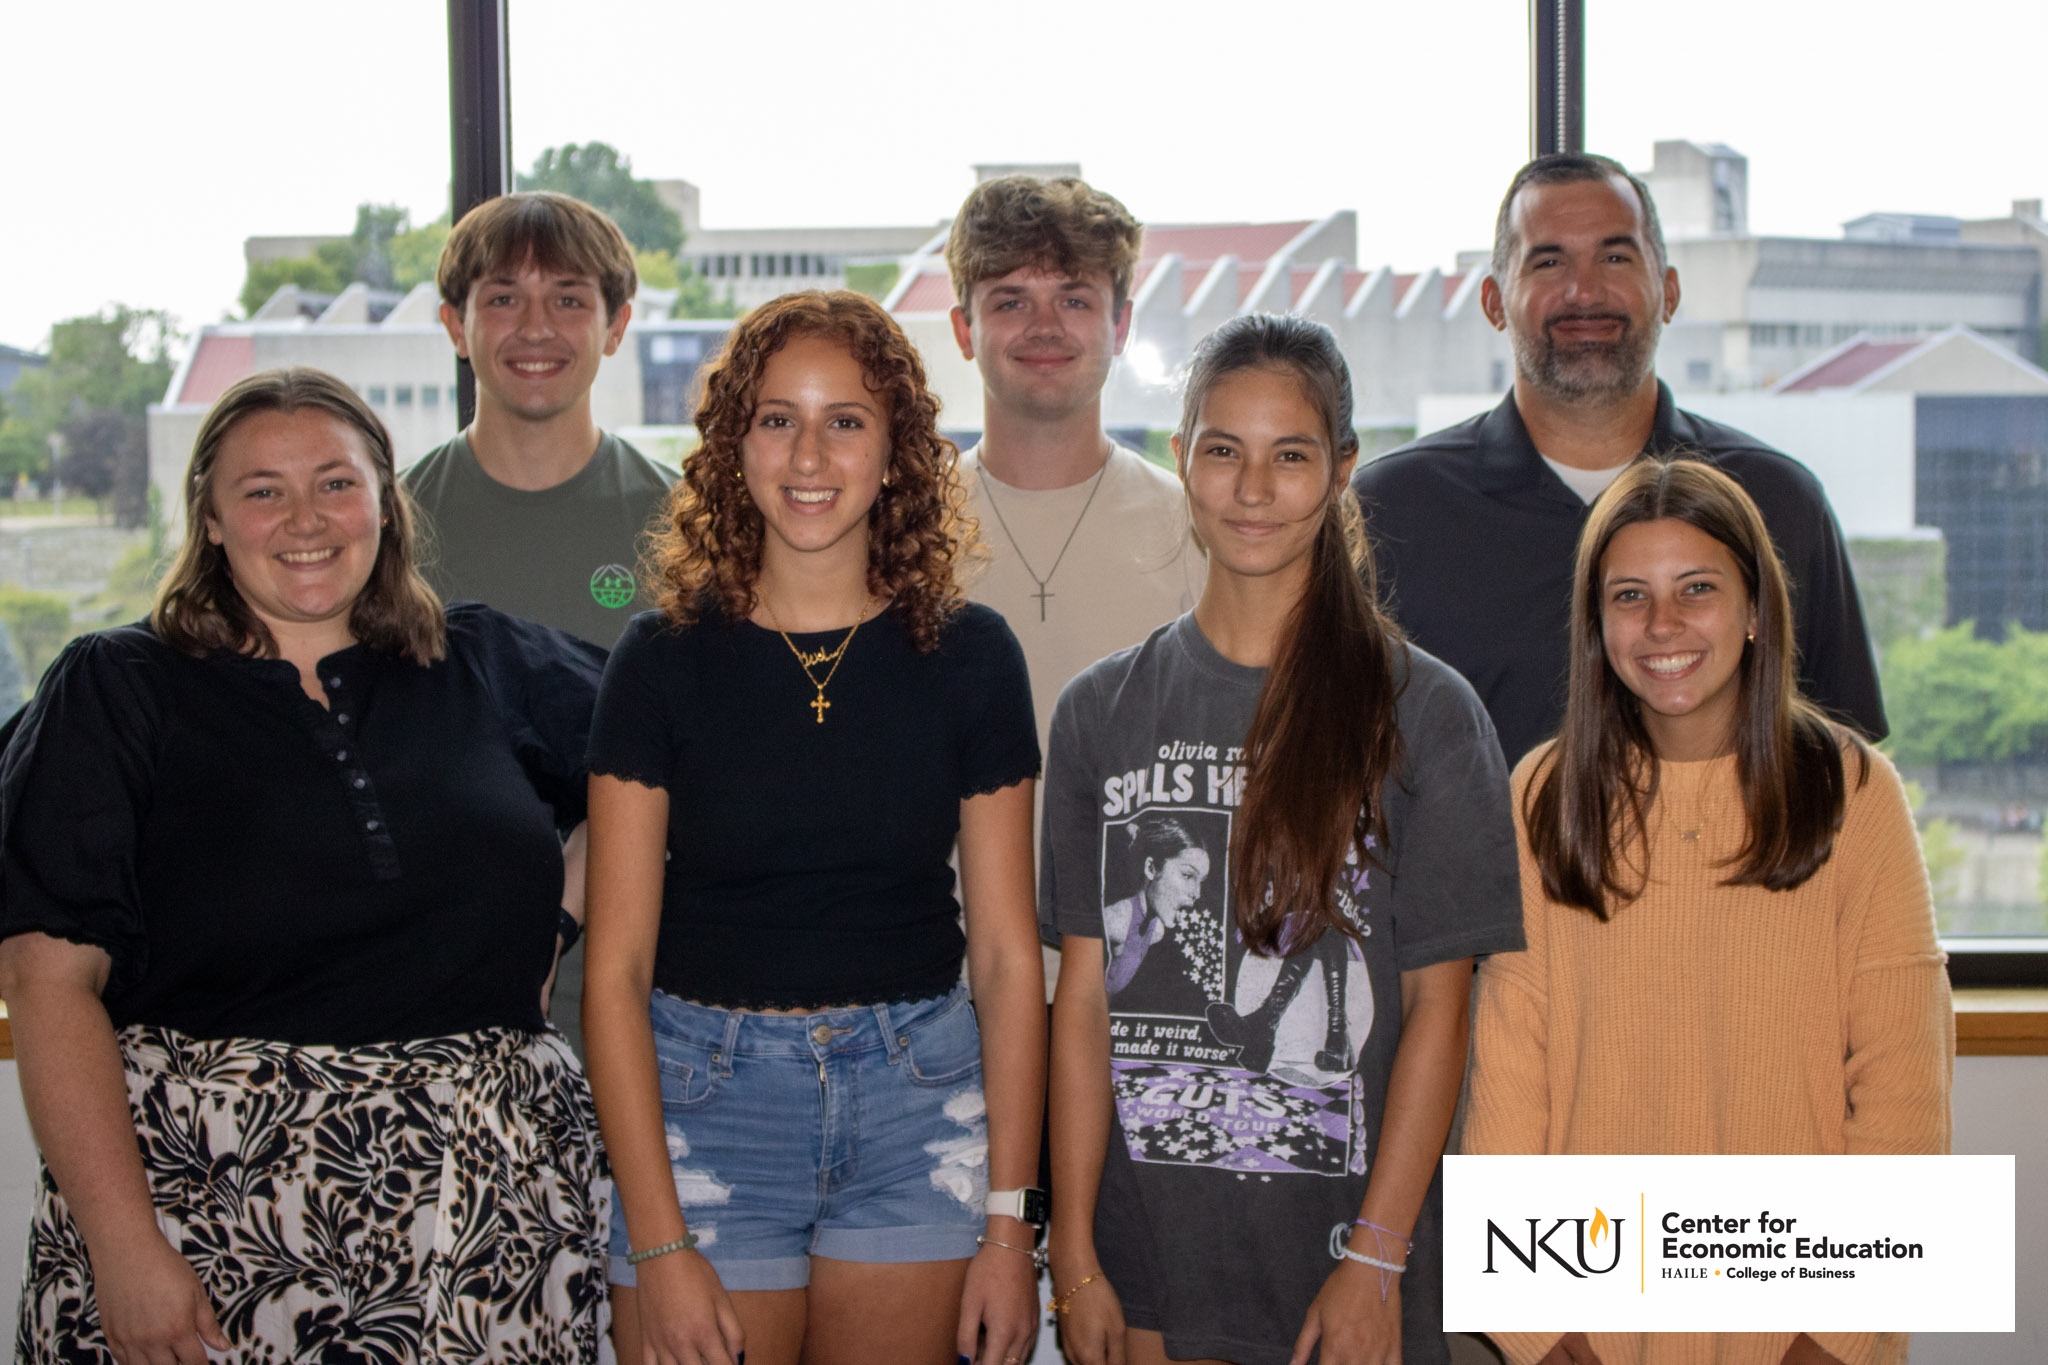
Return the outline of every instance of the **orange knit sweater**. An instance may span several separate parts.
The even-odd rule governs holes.
[[[1844,754],[1850,786],[1844,823],[1828,862],[1801,886],[1787,892],[1719,885],[1745,834],[1733,757],[1666,765],[1648,821],[1649,880],[1640,898],[1615,908],[1609,922],[1545,898],[1522,820],[1523,796],[1547,746],[1524,758],[1513,778],[1528,949],[1488,958],[1479,976],[1470,1102],[1461,1149],[1472,1154],[1947,1153],[1955,1022],[1918,838],[1899,777],[1883,756],[1872,755],[1867,781],[1858,789],[1854,752]],[[1663,1333],[1591,1335],[1605,1365],[1779,1365],[1792,1335]],[[1848,1365],[1896,1365],[1906,1359],[1905,1335],[1815,1332],[1814,1340]],[[1531,1365],[1554,1346],[1557,1334],[1495,1334],[1512,1365]]]

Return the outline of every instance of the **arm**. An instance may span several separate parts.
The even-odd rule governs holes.
[[[968,970],[982,1042],[984,1092],[988,1113],[990,1189],[1013,1189],[1034,1184],[1046,1080],[1045,987],[1034,900],[1031,843],[1034,783],[1029,779],[962,801],[958,843],[969,946]],[[984,1328],[981,1360],[996,1361],[1023,1355],[1035,1335],[1038,1306],[1034,1263],[1007,1247],[1032,1247],[1036,1231],[1007,1216],[989,1217],[985,1237],[1009,1246],[983,1245],[971,1263],[963,1296],[957,1343],[960,1355],[973,1359]]]
[[[1062,970],[1055,990],[1050,1108],[1054,1205],[1049,1246],[1054,1293],[1068,1297],[1060,1326],[1061,1344],[1075,1365],[1123,1365],[1125,1325],[1114,1289],[1102,1278],[1093,1233],[1099,1186],[1114,1115],[1108,1006],[1101,939],[1068,934],[1063,939]],[[1076,1294],[1076,1287],[1091,1275],[1099,1277]]]
[[[1467,1050],[1471,959],[1442,962],[1402,973],[1402,1031],[1391,1070],[1377,1152],[1359,1216],[1405,1240],[1418,1217],[1447,1138],[1460,1087]],[[1398,1277],[1347,1259],[1335,1269],[1312,1305],[1294,1350],[1293,1365],[1305,1365],[1319,1340],[1324,1365],[1397,1365],[1401,1357],[1401,1316]],[[1405,1249],[1391,1238],[1376,1237],[1371,1228],[1355,1226],[1348,1244],[1354,1252],[1389,1261],[1406,1261]]]
[[[584,923],[587,878],[588,824],[584,821],[577,824],[563,844],[565,874],[561,906],[580,925]],[[558,932],[554,962],[542,990],[542,1013],[546,1014],[565,945]]]
[[[682,1239],[686,1231],[669,1164],[653,1035],[648,1012],[661,911],[669,800],[667,791],[611,777],[590,778],[588,937],[583,1021],[591,1087],[615,1179],[618,1209],[637,1251]],[[744,1344],[740,1324],[711,1265],[693,1249],[649,1259],[638,1267],[637,1308],[647,1362],[731,1365]]]
[[[37,1144],[89,1251],[102,1327],[117,1361],[201,1365],[207,1347],[229,1349],[199,1277],[159,1230],[134,1131],[118,1045],[101,997],[112,963],[105,950],[29,932],[0,941],[0,996],[7,1001],[24,1101]]]
[[[1549,1153],[1547,926],[1551,909],[1522,827],[1518,802],[1516,817],[1522,906],[1527,947],[1524,951],[1490,955],[1480,966],[1477,984],[1478,1000],[1474,1015],[1470,1097],[1460,1147],[1466,1155]]]

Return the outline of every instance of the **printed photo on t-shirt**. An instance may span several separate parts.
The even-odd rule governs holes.
[[[1138,813],[1101,824],[1105,981],[1111,1018],[1112,1071],[1118,1114],[1134,1161],[1214,1167],[1245,1173],[1357,1174],[1365,1168],[1363,1101],[1356,1065],[1375,1012],[1372,991],[1358,939],[1329,930],[1283,958],[1247,952],[1231,910],[1229,856],[1238,782],[1218,783],[1217,805],[1145,806],[1144,795],[1194,795],[1189,783],[1176,784],[1163,772],[1127,805]],[[1354,864],[1334,892],[1339,909],[1362,936],[1370,932],[1364,896],[1369,871]]]

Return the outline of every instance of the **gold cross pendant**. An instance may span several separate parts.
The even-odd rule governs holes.
[[[809,704],[816,714],[816,723],[823,725],[825,718],[824,712],[830,708],[831,704],[825,697],[822,689],[820,689],[816,698]]]

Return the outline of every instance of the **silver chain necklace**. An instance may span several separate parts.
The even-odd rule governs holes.
[[[1047,574],[1041,578],[1030,566],[1019,543],[1007,524],[993,494],[992,483],[983,467],[977,468],[985,496],[1019,562],[1038,589],[1032,596],[1039,601],[1042,623],[1047,619],[1047,600],[1056,594],[1049,590],[1049,585],[1088,512],[1106,474],[1109,461],[1107,457],[1096,477],[1081,511]]]

